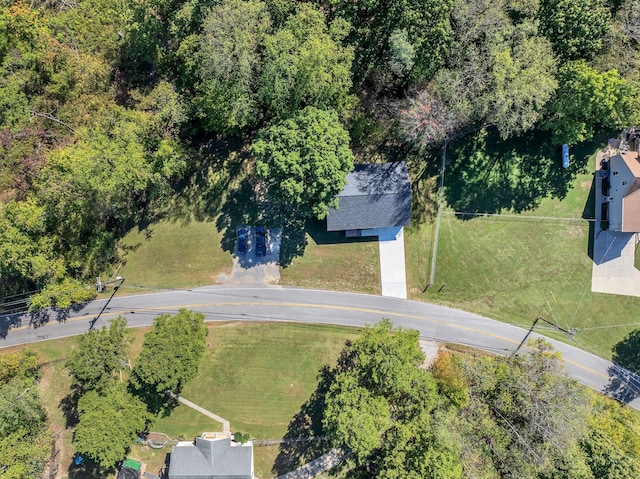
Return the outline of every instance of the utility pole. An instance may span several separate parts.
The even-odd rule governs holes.
[[[436,219],[436,225],[434,237],[434,244],[431,265],[430,278],[429,285],[433,285],[435,282],[436,267],[438,244],[440,224],[440,220],[443,197],[444,185],[444,180],[446,164],[446,150],[448,141],[446,138],[442,150],[442,156],[441,169],[440,182],[438,194],[437,214]]]
[[[98,285],[98,291],[101,292],[104,290],[104,286],[112,283],[119,282],[119,284],[114,287],[112,293],[99,313],[90,323],[89,330],[92,330],[99,319],[101,315],[106,309],[112,299],[119,288],[124,283],[125,279],[119,276],[114,280],[102,283],[98,277],[97,287]]]
[[[567,330],[547,320],[540,316],[537,316],[528,332],[527,333],[512,355],[515,356],[521,348],[526,342],[533,331],[538,321],[542,321],[550,325],[556,329],[568,335],[572,339],[575,334],[577,330],[574,328]]]

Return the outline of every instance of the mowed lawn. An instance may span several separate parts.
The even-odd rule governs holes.
[[[152,224],[143,230],[134,229],[125,236],[121,243],[124,254],[124,264],[116,273],[125,278],[124,288],[138,286],[147,288],[170,289],[215,284],[217,276],[222,273],[229,273],[232,266],[232,255],[222,249],[223,234],[219,233],[214,221],[204,221],[187,218],[185,221],[175,221],[163,220]]]
[[[448,206],[441,219],[435,283],[423,293],[429,278],[430,264],[424,256],[431,253],[427,245],[435,227],[431,225],[410,228],[407,234],[408,242],[407,261],[409,294],[415,300],[442,303],[529,328],[538,315],[567,330],[576,329],[572,340],[545,323],[538,323],[536,331],[567,341],[609,359],[612,347],[632,329],[640,327],[640,298],[591,293],[590,218],[594,218],[591,196],[593,157],[584,158],[584,168],[574,176],[567,189],[555,198],[545,197],[533,208],[518,212],[511,208],[498,209],[501,216],[454,215],[461,208]],[[509,176],[499,172],[499,181],[513,181]],[[491,207],[491,191],[482,199]],[[486,181],[492,187],[499,182]]]
[[[353,328],[275,323],[229,323],[211,325],[208,340],[212,345],[206,351],[197,376],[183,389],[182,396],[229,421],[233,432],[249,433],[252,438],[265,439],[278,439],[283,437],[291,420],[317,387],[317,376],[324,365],[334,365],[347,339],[353,339],[359,332]],[[152,427],[154,431],[190,439],[202,432],[220,430],[222,426],[180,404],[168,417],[158,419]],[[264,478],[271,477],[271,470],[278,451],[278,446],[254,447],[256,476]]]
[[[324,365],[334,365],[347,340],[355,338],[359,333],[358,329],[333,326],[300,325],[291,323],[208,323],[210,347],[206,350],[197,375],[181,393],[184,397],[230,421],[232,430],[248,433],[254,438],[282,439],[290,421],[308,399],[317,386],[317,375]],[[52,432],[60,433],[60,471],[75,470],[71,463],[74,450],[72,443],[72,429],[66,428],[60,402],[69,393],[71,380],[63,363],[76,345],[77,337],[33,343],[27,347],[37,352],[42,365],[42,377],[39,386],[51,425]],[[160,418],[152,425],[151,430],[190,441],[202,432],[221,430],[221,425],[185,406],[179,404],[168,417]],[[171,448],[167,447],[159,450],[133,444],[129,456],[144,461],[151,472],[157,473]],[[272,465],[278,452],[278,446],[254,448],[256,473],[260,477],[270,477]],[[140,351],[144,333],[151,329],[147,327],[131,329],[131,342],[127,349],[127,356],[133,363]],[[22,348],[0,349],[0,354]]]
[[[379,251],[378,242],[373,238],[346,238],[343,232],[327,232],[325,222],[308,222],[306,235],[307,243],[302,256],[293,259],[292,264],[280,269],[281,275],[280,284],[309,288],[375,294],[381,294]]]

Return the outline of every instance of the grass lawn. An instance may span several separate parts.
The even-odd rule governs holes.
[[[181,288],[215,283],[219,273],[230,273],[232,262],[231,254],[222,250],[222,234],[218,231],[213,221],[191,220],[187,222],[179,222],[164,220],[153,224],[143,231],[133,230],[121,241],[125,252],[125,262],[117,273],[127,279],[122,288],[131,290],[131,286],[141,286],[149,288]]]
[[[480,217],[455,215],[454,211],[474,211],[468,197],[458,192],[448,192],[449,208],[442,214],[435,283],[427,292],[422,292],[430,274],[430,265],[424,258],[433,226],[426,225],[408,230],[407,262],[409,294],[413,299],[443,303],[529,328],[535,318],[539,315],[565,329],[577,328],[573,344],[604,357],[610,358],[612,346],[634,328],[640,326],[640,298],[591,293],[590,224],[586,218],[593,218],[592,193],[591,189],[593,161],[588,149],[577,151],[574,179],[565,186],[556,178],[545,179],[554,198],[546,196],[529,209],[518,211],[517,206],[532,203],[538,184],[522,184],[522,161],[548,162],[547,168],[555,168],[558,175],[567,174],[552,163],[553,149],[545,150],[544,143],[539,151],[547,153],[547,158],[532,158],[523,154],[513,162],[512,171],[491,170],[485,175],[484,183],[473,185],[480,195],[476,200],[481,207],[476,210],[509,215]],[[468,175],[468,171],[457,171],[454,165],[450,182],[451,188],[470,188],[457,177]],[[566,336],[540,324],[536,331],[566,340]],[[469,169],[478,168],[472,153],[463,160]],[[509,151],[502,151],[494,145],[495,151],[488,147],[484,151],[509,157]],[[452,148],[452,156],[467,150]]]
[[[290,421],[317,386],[316,376],[323,365],[335,362],[347,339],[355,337],[357,329],[349,328],[291,324],[261,323],[212,323],[208,339],[212,347],[207,349],[196,378],[189,383],[182,393],[183,397],[230,421],[232,430],[250,434],[252,438],[275,439],[283,437]],[[204,431],[222,430],[220,425],[180,404],[169,417],[158,419],[152,427],[152,431],[163,432],[174,437],[179,436],[189,440]],[[254,448],[256,476],[263,478],[270,477],[272,467],[278,452],[278,446]],[[158,458],[154,450],[140,450],[138,458],[156,466]]]
[[[307,244],[303,256],[295,258],[291,265],[281,269],[281,275],[280,284],[319,289],[371,293],[369,294],[381,294],[380,275],[379,250],[377,241],[373,241],[369,238],[346,238],[342,232],[335,233],[327,232],[324,222],[309,222],[307,229]]]
[[[353,339],[358,333],[358,329],[329,326],[302,325],[286,323],[208,323],[211,346],[206,351],[197,376],[181,393],[184,397],[230,421],[232,430],[248,433],[254,438],[283,438],[290,421],[317,386],[317,374],[324,365],[334,364],[347,339]],[[35,343],[27,347],[37,352],[42,368],[42,377],[39,386],[51,425],[52,432],[60,433],[60,470],[65,477],[75,451],[71,442],[73,429],[67,428],[60,404],[69,391],[71,381],[63,363],[75,346],[77,339],[72,337],[58,340]],[[181,404],[174,409],[169,417],[159,418],[152,426],[150,430],[189,440],[205,431],[222,430],[221,425]],[[133,445],[128,457],[144,461],[152,473],[158,473],[170,448],[158,450],[140,445]],[[271,477],[271,469],[278,452],[278,446],[254,448],[256,476],[263,478]],[[132,341],[127,350],[127,355],[132,361],[139,354],[144,333],[151,328],[130,329]],[[21,347],[2,349],[1,354]],[[78,471],[72,467],[72,476],[77,477]]]

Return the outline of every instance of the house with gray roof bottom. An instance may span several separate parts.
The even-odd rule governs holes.
[[[379,230],[397,229],[410,225],[411,209],[411,187],[406,162],[392,162],[378,164],[361,164],[355,165],[355,169],[347,175],[347,183],[338,197],[338,207],[330,209],[327,218],[327,231],[345,231],[347,236],[379,236]]]
[[[168,479],[254,479],[253,446],[252,441],[244,444],[234,442],[229,434],[213,433],[204,433],[193,442],[181,442],[172,448],[169,464]]]

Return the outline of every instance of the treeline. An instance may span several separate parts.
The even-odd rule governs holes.
[[[30,301],[33,310],[49,305],[64,307],[92,296],[82,283],[105,271],[117,256],[117,241],[133,223],[156,209],[179,182],[193,174],[195,147],[201,139],[235,135],[250,141],[259,136],[250,153],[260,161],[255,176],[281,216],[323,217],[354,160],[347,144],[388,143],[408,152],[438,146],[443,140],[490,125],[505,139],[535,128],[547,129],[557,142],[575,143],[589,139],[598,128],[620,128],[640,122],[639,34],[640,0],[404,0],[353,2],[342,0],[303,2],[292,0],[116,0],[53,0],[29,3],[0,0],[0,297],[24,291],[43,290]]]
[[[340,476],[355,478],[502,478],[525,479],[569,478],[573,479],[636,478],[640,476],[640,424],[635,414],[619,404],[581,386],[564,375],[561,357],[543,340],[530,343],[526,354],[514,357],[493,357],[441,352],[429,370],[423,368],[424,356],[419,347],[417,330],[394,329],[387,319],[373,327],[368,327],[360,337],[347,345],[334,368],[326,371],[312,400],[322,418],[309,428],[334,439],[334,444],[352,453]]]

